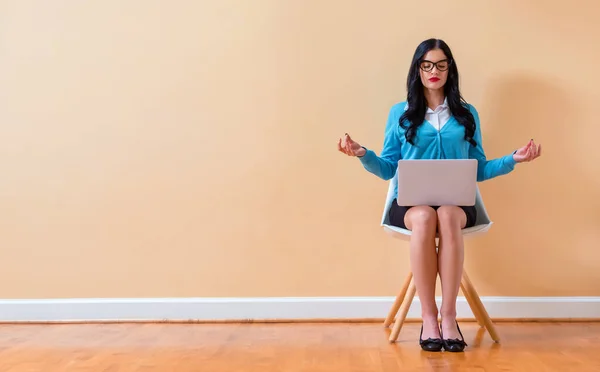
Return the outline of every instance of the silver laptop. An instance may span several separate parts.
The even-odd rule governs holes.
[[[477,175],[477,167],[478,163],[476,159],[436,159],[434,160],[399,160],[397,174],[398,180],[398,204],[402,206],[428,205],[433,206],[449,205],[462,206],[474,206],[476,201]]]

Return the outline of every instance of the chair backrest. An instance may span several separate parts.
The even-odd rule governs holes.
[[[398,181],[395,174],[389,182],[388,190],[384,207],[382,218],[381,225],[390,225],[389,220],[389,210],[393,201],[396,197],[394,192],[396,188]],[[477,186],[476,191],[476,202],[475,206],[477,211],[477,217],[476,221],[475,226],[483,225],[487,225],[491,224],[491,221],[484,204],[479,188]]]

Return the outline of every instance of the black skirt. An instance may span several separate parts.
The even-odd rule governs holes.
[[[407,228],[404,222],[405,213],[412,207],[408,206],[399,206],[396,199],[394,199],[390,208],[389,212],[389,216],[390,224],[404,229],[408,229]],[[477,211],[475,206],[459,206],[465,212],[467,221],[465,227],[465,228],[474,227],[476,222],[477,216]],[[433,210],[437,210],[440,206],[432,206]]]

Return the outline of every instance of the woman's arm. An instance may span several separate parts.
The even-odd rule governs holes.
[[[474,138],[478,145],[469,147],[469,158],[477,159],[478,161],[477,181],[483,181],[502,175],[508,174],[514,169],[516,162],[513,156],[514,152],[508,155],[498,158],[490,160],[487,160],[482,144],[482,135],[481,133],[479,116],[477,110],[471,105],[469,105],[470,110],[474,117],[476,126]]]
[[[401,104],[396,104],[391,109],[389,113],[385,131],[383,146],[380,157],[375,152],[366,148],[365,154],[359,158],[364,168],[371,173],[385,180],[389,180],[395,175],[397,168],[397,164],[401,157],[401,135],[398,121],[400,117],[399,113],[402,112]]]

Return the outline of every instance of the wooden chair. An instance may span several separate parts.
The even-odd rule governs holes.
[[[389,338],[390,342],[396,342],[409,309],[416,293],[412,272],[409,272],[399,293],[384,323],[384,327],[389,327],[394,322],[392,330]],[[461,283],[461,290],[467,301],[479,325],[487,330],[491,337],[495,342],[499,342],[500,339],[494,325],[489,316],[464,268]],[[389,183],[388,192],[381,224],[386,232],[396,238],[404,240],[409,240],[411,235],[411,231],[390,225],[388,211],[395,197],[394,193],[397,183],[397,178],[393,177]],[[493,223],[490,219],[485,207],[478,188],[477,189],[476,205],[477,213],[477,218],[475,226],[461,230],[465,239],[471,237],[482,234],[488,231]],[[436,246],[439,242],[438,236],[436,237]]]

